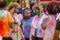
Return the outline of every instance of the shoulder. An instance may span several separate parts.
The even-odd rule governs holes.
[[[8,11],[5,12],[7,13],[5,14],[10,15],[10,12]]]

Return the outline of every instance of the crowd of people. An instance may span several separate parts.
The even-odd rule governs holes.
[[[59,15],[60,11],[60,3],[54,2],[47,3],[47,5],[43,6],[42,4],[38,4],[34,2],[33,1],[30,5],[30,9],[29,7],[21,7],[19,3],[15,2],[12,2],[7,6],[6,2],[4,1],[0,1],[0,40],[58,40],[60,31],[60,13]],[[7,10],[6,5],[8,8]]]

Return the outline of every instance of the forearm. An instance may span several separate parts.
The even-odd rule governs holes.
[[[33,28],[32,26],[30,33],[30,40],[32,40],[32,38]]]
[[[23,32],[21,28],[20,29],[20,34],[22,37],[23,33]]]

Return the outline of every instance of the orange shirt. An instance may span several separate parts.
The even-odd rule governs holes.
[[[4,16],[3,14],[3,19],[0,19],[1,20],[4,22],[3,29],[2,35],[3,34],[2,36],[5,37],[9,37],[10,35],[9,30],[10,32],[9,24],[14,21],[11,15],[10,16],[10,12],[4,10],[5,12]]]

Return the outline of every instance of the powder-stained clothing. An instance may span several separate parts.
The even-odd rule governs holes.
[[[34,29],[32,35],[36,37],[43,38],[44,36],[44,30],[43,30],[41,25],[42,23],[43,18],[44,19],[46,15],[45,15],[43,12],[41,16],[38,16],[38,15],[34,17],[34,19],[32,23],[32,25]]]
[[[51,15],[47,17],[45,23],[44,23],[46,27],[44,38],[43,40],[53,40],[55,30],[56,24],[56,16],[52,15]]]
[[[10,37],[10,33],[9,24],[13,22],[14,21],[12,17],[8,11],[4,10],[0,10],[0,20],[1,22],[0,23],[4,23],[2,27],[4,28],[0,28],[0,29],[4,31],[2,31],[2,36],[5,37]]]

